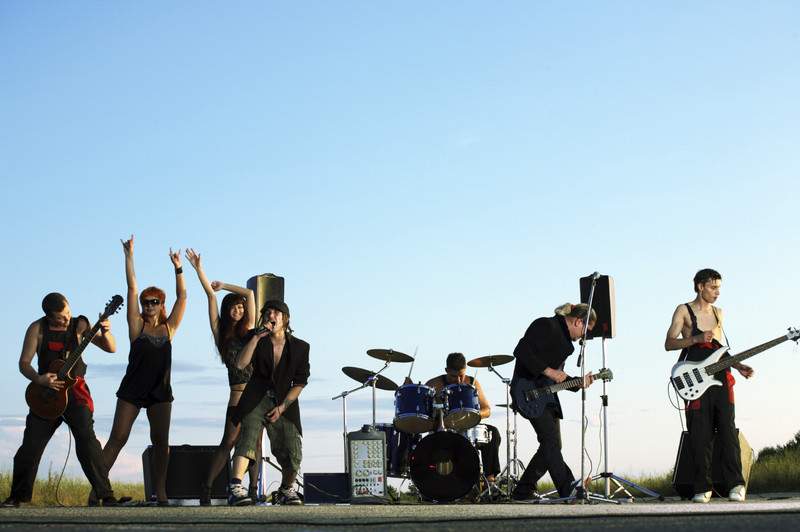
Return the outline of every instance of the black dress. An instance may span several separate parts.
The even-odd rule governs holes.
[[[146,408],[158,403],[169,402],[173,401],[170,379],[171,369],[171,342],[168,336],[152,336],[143,332],[131,344],[127,369],[117,393],[117,397],[131,403],[140,408]]]

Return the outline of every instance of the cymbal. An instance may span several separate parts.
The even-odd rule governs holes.
[[[363,384],[370,378],[376,375],[376,373],[368,370],[356,367],[343,367],[342,370],[345,375]],[[389,391],[394,391],[398,389],[398,385],[383,375],[377,375],[376,388]]]
[[[467,364],[468,366],[482,368],[482,367],[497,366],[505,364],[514,360],[514,356],[510,355],[498,354],[500,355],[489,355],[472,359]]]
[[[496,407],[501,408],[505,408],[510,405],[506,403],[501,403],[503,404],[495,404]]]
[[[383,361],[405,363],[412,362],[414,358],[404,353],[390,349],[367,349],[367,354],[372,357]]]

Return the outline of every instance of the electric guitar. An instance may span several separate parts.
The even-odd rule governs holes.
[[[547,406],[557,404],[555,394],[560,391],[578,386],[583,382],[581,377],[569,379],[559,383],[542,375],[534,379],[519,378],[512,383],[511,392],[517,411],[528,420],[540,417]],[[606,367],[594,374],[595,379],[609,381],[613,379],[613,372]]]
[[[108,318],[118,311],[123,302],[123,298],[115,294],[106,306],[100,317],[91,329],[85,332],[79,345],[63,359],[54,360],[49,366],[47,372],[57,374],[57,380],[64,381],[64,387],[60,390],[55,390],[49,387],[36,384],[32,382],[27,387],[25,395],[26,401],[33,413],[40,417],[53,420],[61,416],[66,409],[68,401],[68,392],[77,380],[71,377],[70,372],[81,357],[83,352],[100,329],[100,323]]]
[[[714,374],[724,370],[743,360],[772,348],[788,340],[797,341],[800,336],[800,331],[790,327],[787,334],[733,356],[725,356],[730,347],[726,346],[719,346],[707,357],[700,362],[682,361],[675,364],[671,371],[671,383],[680,397],[687,401],[698,399],[712,386],[721,386],[721,382],[713,378]]]

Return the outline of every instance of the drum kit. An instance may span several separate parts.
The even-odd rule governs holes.
[[[342,399],[343,431],[346,458],[347,454],[346,400],[348,395],[366,388],[372,388],[372,429],[385,433],[386,443],[386,473],[388,477],[411,479],[421,496],[431,501],[448,502],[466,497],[483,480],[486,487],[479,495],[479,500],[510,496],[512,482],[518,478],[521,463],[516,457],[516,412],[513,433],[510,428],[509,390],[510,380],[499,375],[494,367],[513,361],[515,357],[508,355],[492,355],[475,358],[467,363],[471,367],[488,369],[498,375],[506,386],[506,405],[497,405],[506,407],[506,448],[507,466],[501,474],[508,482],[505,491],[482,476],[482,465],[477,446],[489,443],[491,436],[488,427],[482,424],[477,389],[470,384],[462,383],[447,384],[438,392],[433,387],[411,383],[399,385],[381,374],[392,363],[412,363],[406,381],[409,382],[415,357],[390,349],[369,349],[366,354],[386,363],[378,372],[350,366],[341,368],[344,374],[362,384],[357,387],[343,392],[332,399]],[[376,390],[394,391],[394,418],[392,423],[376,423]],[[511,460],[511,439],[514,453]]]

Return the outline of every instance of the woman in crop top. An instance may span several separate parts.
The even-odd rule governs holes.
[[[230,453],[239,438],[241,425],[234,425],[231,421],[231,416],[253,371],[252,363],[243,369],[236,368],[236,360],[249,332],[255,324],[255,297],[252,290],[218,281],[209,281],[202,267],[200,254],[189,248],[186,252],[186,258],[196,271],[200,282],[208,298],[208,310],[209,322],[216,346],[222,362],[227,368],[230,391],[223,436],[220,445],[212,458],[206,478],[201,487],[200,504],[206,505],[210,504],[210,493],[212,484],[230,458]],[[249,471],[251,497],[256,497],[261,450],[259,444],[258,459],[250,463]],[[222,290],[230,292],[223,299],[219,311],[215,292]]]
[[[149,287],[138,293],[133,261],[134,239],[132,234],[130,239],[122,242],[125,256],[125,266],[127,285],[127,321],[131,345],[126,373],[117,392],[118,399],[111,433],[103,451],[104,462],[109,471],[129,437],[133,424],[142,408],[146,409],[149,422],[152,447],[152,467],[157,505],[167,505],[166,479],[169,456],[169,433],[171,414],[172,391],[170,381],[172,346],[171,342],[181,322],[186,306],[186,291],[179,250],[175,252],[169,251],[170,259],[175,269],[177,298],[168,317],[165,308],[165,292],[157,287]],[[142,307],[136,304],[137,296]]]

